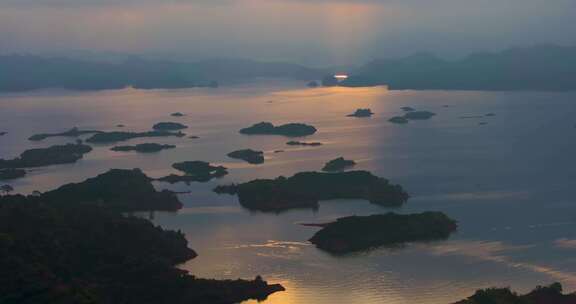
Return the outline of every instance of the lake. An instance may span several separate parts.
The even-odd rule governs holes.
[[[576,153],[576,93],[444,91],[389,91],[385,87],[308,89],[300,82],[264,81],[218,89],[146,90],[129,89],[114,91],[88,92],[47,91],[0,95],[0,131],[9,132],[0,138],[0,158],[13,158],[26,149],[74,141],[68,138],[50,138],[40,142],[26,140],[35,133],[60,132],[75,126],[84,129],[142,131],[161,121],[176,121],[190,126],[185,132],[201,138],[142,138],[125,143],[154,142],[177,145],[176,149],[150,154],[110,151],[110,145],[95,145],[95,150],[77,163],[32,169],[27,177],[9,183],[19,192],[45,191],[70,182],[77,182],[114,168],[142,168],[148,176],[159,177],[174,172],[171,163],[188,160],[203,160],[229,167],[230,175],[207,183],[175,184],[156,183],[156,188],[187,192],[179,195],[186,207],[177,213],[156,213],[151,215],[154,222],[164,227],[183,231],[199,257],[181,266],[199,277],[222,278],[251,278],[261,274],[267,281],[283,284],[288,290],[270,296],[264,304],[399,303],[439,304],[452,302],[471,295],[478,287],[509,286],[523,293],[538,285],[560,281],[568,291],[576,291],[576,168],[573,163]],[[356,200],[324,201],[318,210],[297,210],[276,214],[250,212],[239,206],[236,197],[211,192],[216,185],[318,170],[329,160],[340,156],[358,161],[355,169],[368,170],[403,186],[412,196],[404,207],[392,210]],[[347,215],[366,215],[391,211],[407,213],[428,211],[442,211],[459,221],[459,231],[448,240],[423,244],[409,244],[401,248],[380,249],[339,258],[318,250],[306,241],[318,230],[300,223],[322,223]],[[318,128],[317,134],[297,140],[323,142],[321,147],[294,147],[284,144],[291,139],[280,136],[248,136],[239,134],[237,130],[261,121],[310,123]],[[401,114],[404,105],[437,113],[432,119],[399,125],[388,122],[389,118]],[[228,158],[227,153],[242,147],[265,151],[266,164],[252,165]],[[371,108],[375,115],[371,118],[345,117],[359,108]],[[170,117],[173,112],[186,113],[185,117]]]

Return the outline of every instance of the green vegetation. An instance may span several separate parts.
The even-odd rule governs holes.
[[[180,123],[172,122],[159,122],[161,123],[156,123],[153,127],[154,131],[155,130],[167,131],[180,130],[188,128],[187,126]]]
[[[382,206],[400,206],[408,200],[408,194],[398,185],[390,184],[388,180],[373,175],[369,172],[363,171],[352,171],[335,173],[305,172],[299,173],[289,178],[281,177],[274,179],[258,179],[243,184],[219,186],[213,190],[218,193],[238,194],[240,204],[247,209],[268,212],[277,212],[297,208],[310,208],[317,209],[319,200],[346,199],[363,199]]]
[[[440,240],[448,238],[450,234],[456,230],[457,222],[440,212],[425,212],[419,214],[401,215],[393,213],[365,216],[353,216],[341,218],[332,223],[327,224],[309,240],[318,248],[334,254],[343,254],[375,248],[381,246],[395,246],[410,242]]]
[[[245,149],[241,150],[237,150],[229,153],[226,155],[231,158],[244,160],[245,161],[251,164],[260,164],[264,163],[264,156],[262,151],[257,151],[250,149]]]
[[[6,169],[0,169],[0,180],[7,180],[21,178],[25,176],[26,174],[26,170],[22,169],[8,168]]]
[[[156,191],[150,179],[139,169],[126,170],[122,169],[112,169],[107,172],[79,183],[72,183],[62,186],[57,189],[43,193],[41,197],[43,201],[50,202],[57,204],[77,204],[79,203],[96,205],[123,212],[156,210],[175,211],[181,208],[182,204],[174,193],[167,191]]]
[[[26,168],[39,167],[60,164],[73,163],[83,158],[83,155],[88,153],[93,150],[90,146],[78,143],[78,144],[57,145],[46,148],[41,148],[26,150],[17,158],[9,160],[0,159],[0,169],[15,168]]]
[[[115,151],[120,151],[125,152],[134,151],[142,153],[149,153],[158,152],[162,150],[169,149],[173,149],[177,147],[174,145],[165,145],[154,143],[144,143],[142,144],[138,144],[134,146],[116,146],[110,149],[110,150]]]
[[[347,160],[342,157],[338,157],[340,158],[333,159],[326,163],[322,169],[322,171],[329,172],[343,171],[344,170],[350,167],[356,166],[356,162],[352,160]]]
[[[186,161],[173,164],[172,167],[177,170],[181,171],[185,173],[185,175],[178,175],[172,174],[168,176],[157,179],[159,181],[171,183],[184,182],[188,183],[193,182],[206,182],[212,179],[217,178],[224,176],[228,174],[227,168],[220,166],[214,166],[207,162],[201,161]]]
[[[187,241],[182,233],[163,229],[142,218],[128,217],[101,206],[86,204],[55,204],[44,201],[42,197],[6,196],[0,198],[0,268],[3,274],[0,278],[0,303],[11,304],[60,304],[64,303],[91,304],[135,303],[142,304],[169,303],[195,303],[214,304],[237,303],[249,299],[263,299],[272,293],[283,290],[282,285],[269,285],[259,277],[254,280],[226,280],[222,281],[197,278],[173,266],[195,257],[196,253],[187,246]]]
[[[129,140],[129,139],[147,137],[168,137],[172,136],[177,137],[182,137],[186,135],[181,132],[175,132],[161,131],[155,130],[157,131],[137,132],[124,132],[118,131],[97,133],[85,141],[92,143],[111,143]]]
[[[479,290],[472,296],[454,304],[571,304],[576,303],[576,294],[563,294],[562,289],[562,285],[559,283],[554,283],[548,286],[538,286],[532,291],[524,295],[519,295],[508,288],[492,288]]]
[[[346,116],[351,117],[369,117],[373,115],[374,113],[370,110],[372,109],[367,108],[365,109],[358,109],[353,113]]]
[[[292,146],[319,146],[324,145],[320,142],[308,142],[294,141],[290,141],[285,144]]]
[[[250,127],[241,129],[240,132],[241,134],[252,135],[281,135],[289,137],[297,137],[311,135],[317,131],[316,128],[310,125],[299,123],[292,123],[276,126],[269,122],[260,122]]]

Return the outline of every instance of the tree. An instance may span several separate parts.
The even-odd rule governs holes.
[[[13,187],[7,184],[0,186],[0,191],[6,195],[13,191],[14,189]]]

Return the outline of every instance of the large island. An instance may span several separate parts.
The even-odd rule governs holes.
[[[363,199],[382,206],[399,206],[406,202],[409,196],[401,186],[392,184],[387,180],[373,175],[366,171],[352,171],[348,172],[329,173],[311,172],[303,172],[287,178],[282,176],[275,179],[258,179],[245,183],[221,186],[213,190],[218,193],[238,194],[240,204],[247,209],[266,212],[277,212],[297,208],[318,208],[319,201],[337,199]]]
[[[196,252],[188,247],[183,233],[163,229],[142,218],[126,216],[121,213],[97,204],[84,204],[81,199],[75,203],[61,204],[45,200],[44,196],[27,196],[16,195],[0,197],[0,268],[2,272],[0,279],[0,303],[38,304],[59,304],[63,303],[94,304],[136,303],[141,304],[169,303],[180,304],[198,303],[211,304],[237,303],[250,299],[262,300],[272,293],[285,289],[279,284],[270,285],[258,276],[253,280],[222,280],[200,279],[174,266],[197,256]]]
[[[352,216],[340,218],[334,222],[326,224],[309,240],[318,248],[334,254],[344,254],[376,248],[382,246],[396,246],[411,242],[432,241],[446,239],[457,227],[457,222],[440,212],[425,212],[418,214],[403,215],[391,213],[367,216]]]

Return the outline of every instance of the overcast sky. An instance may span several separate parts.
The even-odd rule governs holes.
[[[576,45],[576,0],[311,0],[0,0],[0,52],[19,52],[38,53],[71,50],[86,50],[143,53],[187,54],[195,58],[218,57],[240,57],[270,60],[284,60],[307,63],[332,64],[358,63],[375,57],[393,57],[421,51],[435,52],[443,56],[457,56],[474,51],[498,50],[513,46],[548,44]]]

